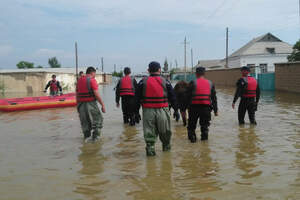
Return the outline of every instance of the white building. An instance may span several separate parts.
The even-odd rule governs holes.
[[[275,63],[287,62],[287,56],[292,53],[292,46],[289,44],[282,41],[270,33],[265,34],[259,37],[255,38],[235,52],[229,56],[228,61],[228,68],[235,68],[245,66],[255,66],[260,68],[258,68],[261,73],[270,72],[275,72],[274,62]]]
[[[228,57],[228,68],[239,68],[243,66],[248,66],[252,67],[253,66],[257,67],[257,73],[275,72],[274,62],[275,63],[287,62],[287,56],[291,54],[293,49],[291,45],[282,41],[270,33],[265,34],[259,37],[255,38],[239,49],[233,53]],[[221,59],[219,60],[200,60],[196,67],[201,66],[205,67],[209,70],[214,69],[220,69],[225,68],[226,63],[226,59]]]

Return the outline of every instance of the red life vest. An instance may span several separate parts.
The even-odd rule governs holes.
[[[194,81],[195,88],[194,89],[192,97],[192,104],[198,105],[199,104],[206,105],[210,105],[211,103],[211,93],[212,83],[208,80],[204,78],[198,78],[198,79]]]
[[[246,77],[243,77],[244,80],[247,84],[247,86],[245,90],[243,95],[241,96],[248,98],[252,97],[256,97],[257,82],[256,79],[250,76]]]
[[[143,108],[159,108],[168,107],[168,101],[166,84],[166,80],[163,78],[159,76],[149,76],[143,80],[143,100],[142,104]]]
[[[88,102],[95,101],[96,99],[94,94],[92,90],[90,85],[91,77],[87,76],[82,76],[84,77],[80,77],[77,83],[77,101],[80,102]]]
[[[134,79],[133,79],[128,75],[124,77],[120,80],[120,96],[126,96],[124,95],[134,96],[135,94],[134,83]]]
[[[50,91],[58,91],[57,82],[58,81],[54,81],[52,80],[50,84]]]

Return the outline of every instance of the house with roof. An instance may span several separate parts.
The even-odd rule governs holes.
[[[292,50],[292,45],[288,44],[289,43],[284,42],[270,33],[265,34],[259,37],[255,38],[239,49],[233,53],[228,57],[228,67],[231,68],[246,66],[252,67],[253,66],[258,68],[261,73],[271,72],[275,71],[274,63],[287,62],[287,56],[291,54],[293,49]]]
[[[268,33],[256,38],[255,38],[239,49],[233,53],[228,57],[228,68],[239,68],[243,66],[256,67],[258,73],[274,72],[275,70],[274,63],[287,62],[287,56],[291,54],[293,49],[291,45],[281,40],[272,34]],[[201,66],[205,67],[209,70],[210,69],[220,69],[225,68],[226,63],[226,59],[221,59],[219,60],[200,60],[196,67]]]

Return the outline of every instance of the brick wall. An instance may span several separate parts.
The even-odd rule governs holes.
[[[296,62],[294,63],[281,63],[275,64],[275,89],[278,90],[291,92],[295,92],[300,93],[300,62]]]

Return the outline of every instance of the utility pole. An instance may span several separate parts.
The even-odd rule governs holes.
[[[186,43],[186,38],[185,36],[184,43],[184,72],[185,70],[184,77],[185,82],[186,80],[187,67],[186,64],[186,47],[187,41]]]
[[[178,63],[176,59],[175,60],[175,64],[176,70],[178,67]]]
[[[116,64],[114,64],[114,72],[116,72]]]
[[[104,64],[103,57],[101,57],[101,69],[103,73],[104,71]]]
[[[194,67],[193,62],[193,49],[191,47],[191,70],[193,73],[193,65]]]
[[[226,29],[226,64],[225,68],[226,68],[230,67],[228,65],[228,26]]]
[[[75,55],[76,69],[76,79],[78,82],[78,57],[77,46],[77,42],[75,42]]]

